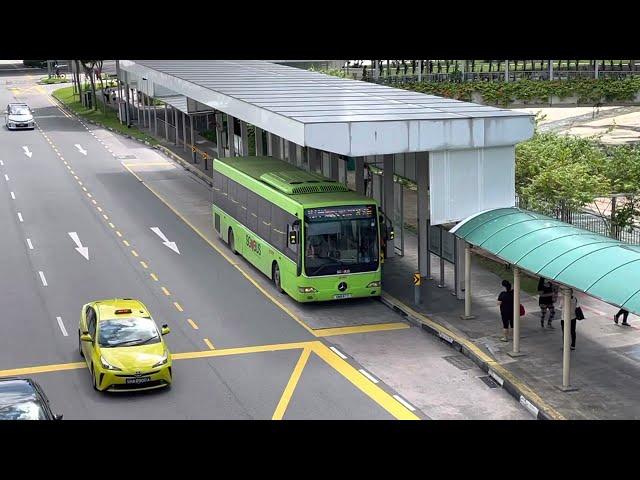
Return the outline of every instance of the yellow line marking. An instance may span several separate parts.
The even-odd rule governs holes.
[[[486,362],[491,370],[494,370],[497,375],[504,379],[508,379],[513,384],[518,386],[521,391],[525,392],[526,396],[540,405],[555,419],[564,421],[565,417],[547,403],[536,393],[519,379],[491,357],[483,351],[473,342],[457,334],[432,320],[428,317],[417,312],[399,300],[385,292],[383,296],[393,304],[401,306],[403,310],[407,312],[415,318],[439,332],[444,334],[450,337],[480,358],[484,362]]]
[[[163,292],[166,296],[170,296],[171,295],[167,288],[163,286],[162,288],[161,286],[161,288]]]
[[[365,325],[361,325],[348,327],[342,327],[318,329],[313,330],[317,337],[326,337],[330,336],[352,334],[394,330],[405,329],[410,328],[410,325],[400,322],[394,322],[390,323]]]
[[[158,276],[157,278],[156,274],[152,273],[150,273],[150,277],[151,276],[153,280],[157,282],[158,280]]]
[[[290,378],[286,386],[274,413],[271,420],[281,420],[284,416],[284,414],[299,380],[305,366],[309,358],[311,351],[309,348],[304,348],[299,359],[295,366]]]
[[[147,269],[148,267],[148,266],[144,261],[140,261],[140,263],[143,267],[143,268]]]
[[[130,246],[129,242],[127,240],[123,240],[123,242],[127,247]]]
[[[204,338],[204,341],[210,350],[215,350],[215,348],[208,338]]]
[[[321,342],[316,340],[313,351],[345,378],[397,419],[412,419],[416,420],[420,418],[413,413],[389,394],[370,381],[348,363],[337,355]]]
[[[129,168],[125,162],[121,164],[174,213],[179,218],[195,231],[198,235],[232,265],[236,267],[244,277],[256,287],[259,291],[293,319],[312,335],[317,336],[313,329],[308,326],[303,322],[289,309],[274,297],[253,279],[225,252],[212,242],[197,228],[188,220],[183,216],[160,195],[151,187],[144,182],[134,171]]]
[[[187,322],[196,330],[200,329],[199,328],[197,324],[191,319],[187,319]]]
[[[179,360],[201,358],[205,358],[221,356],[245,354],[287,350],[300,349],[307,347],[311,347],[312,342],[292,342],[294,343],[282,344],[262,345],[256,346],[231,348],[227,349],[220,349],[208,351],[201,351],[180,353],[172,354],[172,360]],[[358,371],[357,373],[362,376]]]
[[[182,312],[184,311],[182,307],[181,307],[179,303],[175,302],[173,302],[173,303],[175,307],[178,311]]]
[[[116,226],[112,223],[110,221],[109,224],[110,228],[114,229],[115,227]]]
[[[99,206],[96,207],[99,212],[102,212],[103,211],[101,207]]]
[[[137,252],[135,250],[131,250],[131,254],[135,257],[138,257],[139,256]]]
[[[26,375],[38,373],[44,373],[58,371],[71,370],[86,367],[86,363],[82,362],[73,362],[75,363],[57,364],[53,364],[31,367],[26,367],[0,371],[0,377],[15,376]]]

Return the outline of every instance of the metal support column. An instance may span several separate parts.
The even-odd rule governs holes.
[[[595,67],[594,71],[594,75],[595,79],[598,79],[599,73],[599,67],[598,62],[596,59],[594,62]]]
[[[177,109],[172,107],[174,115],[175,138],[175,146],[179,145],[179,136],[178,117],[178,111]]]
[[[430,256],[429,249],[429,201],[429,162],[428,153],[424,152],[416,153],[416,176],[418,192],[417,194],[418,247],[418,263],[420,275],[426,278],[430,278],[431,274]]]
[[[282,157],[281,151],[280,148],[280,137],[274,134],[270,133],[270,134],[271,156],[275,158],[281,159]]]
[[[347,160],[338,158],[338,181],[343,184],[347,186]]]
[[[394,187],[394,170],[395,158],[393,154],[385,154],[383,157],[383,191],[384,211],[387,216],[396,228],[395,222]],[[390,258],[395,255],[394,246],[394,240],[387,239],[386,258]]]
[[[187,142],[186,123],[186,115],[183,111],[182,120],[182,126],[183,136],[182,134],[183,140],[183,150],[187,152]]]
[[[365,182],[364,171],[365,157],[360,156],[355,158],[355,183],[356,191],[361,194],[365,195]]]
[[[168,106],[165,102],[164,107],[164,112],[165,132],[165,138],[168,143],[169,140],[169,132],[168,113]]]
[[[242,153],[241,151],[242,156],[249,156],[249,149],[248,130],[248,126],[246,122],[244,121],[240,121],[241,135],[241,141]]]
[[[287,141],[288,155],[288,160],[290,164],[298,166],[297,151],[297,146],[295,143],[291,141]]]
[[[505,60],[505,82],[509,82],[509,60]]]
[[[126,123],[128,127],[131,125],[130,101],[130,88],[128,83],[126,84],[125,85],[125,95],[126,93],[125,105]]]
[[[329,156],[329,164],[330,178],[336,181],[340,181],[339,172],[339,164],[340,160],[338,154],[330,153]]]
[[[309,171],[317,173],[321,170],[320,152],[316,149],[311,147],[307,147],[308,161],[309,167]]]
[[[511,356],[520,356],[520,323],[521,319],[520,314],[520,303],[521,281],[521,273],[519,268],[514,266],[513,269],[514,282],[513,286],[514,292],[513,321],[514,319],[513,336],[513,351],[507,353]]]
[[[553,69],[553,60],[549,60],[549,80],[553,80],[554,76]]]
[[[256,156],[263,156],[265,155],[264,148],[263,131],[261,128],[255,127],[255,144]]]
[[[234,119],[230,114],[226,114],[227,124],[227,140],[229,152],[229,157],[233,157],[236,156],[235,147]]]
[[[194,121],[194,117],[190,116],[189,118],[190,130],[190,137],[192,148],[192,160],[194,164],[198,163],[197,160],[197,155],[194,148],[192,147],[195,147],[195,142]]]
[[[225,153],[223,138],[223,132],[224,128],[223,121],[223,113],[215,113],[215,124],[217,139],[217,152],[218,158],[223,158],[226,156]]]
[[[465,320],[475,318],[472,314],[471,305],[471,261],[471,245],[465,244],[464,254],[465,274],[465,287],[464,298],[465,302],[464,309],[464,314],[461,318]]]
[[[562,385],[561,389],[565,391],[571,391],[576,389],[570,386],[570,368],[571,324],[571,303],[572,289],[562,289],[563,299],[563,318],[564,322],[563,343],[563,366]]]
[[[154,124],[154,135],[157,136],[158,134],[158,128],[157,115],[157,105],[156,105],[154,100],[152,99],[153,106]]]

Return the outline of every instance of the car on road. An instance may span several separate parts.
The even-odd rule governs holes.
[[[32,111],[28,105],[24,103],[9,103],[5,112],[5,124],[9,130],[22,129],[35,129],[35,122],[33,116]]]
[[[0,420],[62,420],[62,415],[53,413],[50,406],[50,402],[39,384],[30,378],[14,377],[8,377],[0,379]]]
[[[171,354],[163,338],[170,330],[166,324],[159,329],[146,306],[138,300],[126,298],[116,298],[90,302],[83,306],[79,323],[78,338],[79,354],[84,357],[90,372],[93,386],[97,391],[133,391],[154,389],[169,386],[172,381],[172,365]]]

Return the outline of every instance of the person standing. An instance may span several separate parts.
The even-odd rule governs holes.
[[[625,326],[630,326],[630,325],[627,320],[628,318],[629,312],[623,308],[621,308],[617,314],[616,313],[614,317],[614,321],[617,325],[618,324],[619,318],[622,314],[623,320],[621,324]]]
[[[576,310],[578,305],[577,303],[577,299],[573,293],[572,294],[570,304],[570,313],[571,323],[570,327],[571,339],[571,350],[575,350],[576,340],[576,331],[577,317]],[[564,336],[564,319],[561,319],[561,327]]]
[[[514,305],[514,292],[511,285],[507,280],[503,280],[501,284],[506,290],[500,293],[497,302],[500,308],[500,312],[503,326],[503,337],[499,338],[502,342],[507,342],[509,338],[509,328],[513,329]]]
[[[555,294],[553,284],[548,280],[541,277],[538,284],[539,300],[539,304],[541,312],[541,327],[544,328],[544,323],[547,311],[549,309],[549,316],[547,325],[549,329],[553,329],[552,322],[555,316],[554,298]]]
[[[371,184],[372,178],[372,174],[369,166],[366,162],[364,165],[364,194],[365,196],[369,196],[369,187]]]

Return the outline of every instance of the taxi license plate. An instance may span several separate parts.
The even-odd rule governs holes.
[[[150,377],[148,375],[147,377],[143,377],[127,378],[126,380],[126,384],[141,384],[146,383],[150,381]]]
[[[334,299],[340,299],[351,298],[352,295],[350,294],[336,294],[335,296],[334,294]]]

